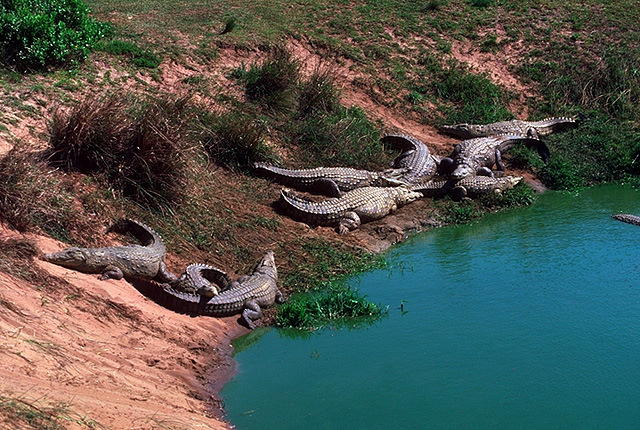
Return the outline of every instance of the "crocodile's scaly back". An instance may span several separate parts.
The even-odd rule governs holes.
[[[253,165],[255,172],[273,178],[279,183],[299,189],[312,191],[335,197],[339,197],[344,192],[366,186],[397,186],[403,183],[395,178],[403,172],[397,171],[374,172],[346,167],[321,167],[309,169],[286,169],[260,162]]]
[[[125,219],[119,221],[109,228],[106,232],[130,233],[141,241],[142,245],[134,244],[123,246],[100,248],[83,248],[73,247],[54,253],[42,255],[42,260],[72,269],[87,273],[101,273],[101,279],[141,278],[148,279],[155,279],[161,282],[176,281],[175,275],[167,271],[164,260],[166,253],[166,248],[161,238],[153,229],[138,221]]]
[[[587,118],[584,114],[579,114],[573,117],[552,117],[537,121],[529,121],[515,120],[505,121],[487,124],[468,124],[444,125],[439,128],[441,132],[463,139],[467,139],[505,134],[515,134],[526,135],[532,128],[538,136],[542,136],[578,127],[579,124]]]
[[[304,199],[287,189],[281,191],[282,202],[288,213],[294,218],[309,224],[316,225],[338,226],[338,231],[343,234],[358,227],[362,221],[369,221],[381,218],[403,205],[422,197],[421,193],[413,191],[404,186],[394,188],[376,187],[366,187],[353,190],[338,198],[334,198],[319,202],[312,202]]]
[[[432,155],[426,145],[418,139],[404,134],[388,134],[380,138],[382,142],[401,149],[402,153],[393,160],[392,167],[407,169],[407,173],[402,176],[402,180],[409,184],[433,177],[437,169],[437,158]]]
[[[640,226],[640,216],[635,215],[631,214],[613,214],[612,217],[613,218],[620,221]]]
[[[210,297],[217,295],[222,291],[230,289],[232,284],[227,274],[216,267],[205,264],[196,263],[188,265],[183,274],[175,281],[168,284],[177,291],[192,294],[197,294],[201,296]]]
[[[164,306],[177,311],[194,315],[203,315],[219,317],[241,314],[243,319],[249,328],[255,328],[253,321],[259,318],[262,314],[261,308],[285,301],[277,286],[277,269],[273,251],[269,250],[262,258],[251,275],[242,277],[237,281],[230,283],[229,288],[211,297],[206,296],[184,290],[179,290],[167,283],[159,285],[155,288],[146,284],[142,284],[143,293]],[[192,275],[196,284],[202,283],[202,279],[196,279],[204,273],[200,268],[205,267],[211,268],[211,266],[201,265],[194,267]],[[220,274],[226,274],[214,268]]]

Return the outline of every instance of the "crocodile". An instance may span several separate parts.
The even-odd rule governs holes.
[[[355,229],[363,222],[379,219],[387,215],[401,206],[414,201],[422,196],[420,192],[413,191],[404,186],[390,188],[386,187],[365,187],[356,189],[346,193],[341,198],[331,198],[321,202],[311,202],[296,195],[289,189],[282,189],[281,196],[284,207],[293,217],[309,224],[331,226],[336,224],[338,233],[343,234]]]
[[[396,169],[408,169],[408,172],[402,175],[401,179],[409,184],[433,177],[438,167],[440,160],[438,156],[431,154],[427,146],[418,139],[404,134],[387,134],[380,139],[385,144],[389,144],[402,150],[401,154],[393,160],[392,167]]]
[[[532,130],[535,132],[534,136],[543,136],[562,131],[575,128],[587,118],[584,114],[580,113],[573,117],[552,117],[537,121],[527,121],[517,120],[505,121],[482,125],[476,124],[468,124],[464,123],[455,125],[445,125],[438,127],[441,132],[447,134],[463,139],[470,139],[478,137],[484,137],[503,134],[516,134],[525,135]]]
[[[515,176],[494,177],[471,175],[458,180],[448,179],[435,179],[411,185],[410,189],[421,192],[426,197],[442,197],[449,194],[453,200],[459,201],[465,198],[474,198],[491,192],[500,193],[505,190],[512,188],[524,178]]]
[[[375,172],[346,167],[321,167],[309,169],[286,169],[274,166],[267,163],[259,162],[253,165],[256,172],[273,178],[281,184],[304,190],[315,191],[333,197],[340,197],[344,192],[365,186],[392,187],[403,185],[403,181],[397,178],[407,169],[389,169],[382,172]]]
[[[196,294],[207,297],[212,297],[231,288],[233,284],[228,277],[226,273],[215,267],[206,264],[196,263],[187,266],[184,273],[176,280],[169,283],[172,288],[177,291],[190,294]]]
[[[613,213],[612,218],[628,223],[636,225],[640,225],[640,216],[629,214],[614,214]]]
[[[483,137],[465,140],[455,146],[454,150],[449,156],[442,159],[440,163],[440,174],[450,174],[452,179],[458,180],[470,175],[477,175],[494,176],[493,171],[491,169],[495,164],[500,171],[504,172],[504,166],[501,159],[501,154],[513,146],[516,142],[522,142],[529,146],[534,146],[537,150],[544,162],[548,162],[550,155],[549,149],[544,142],[531,136],[513,135],[499,135],[495,136]]]
[[[108,279],[137,278],[152,279],[162,282],[173,282],[178,278],[167,270],[165,263],[166,247],[160,236],[152,229],[139,221],[123,218],[107,229],[105,232],[130,233],[140,241],[142,245],[134,244],[122,246],[99,248],[86,248],[72,247],[58,252],[41,255],[42,260],[81,272],[101,274],[100,279],[104,280]]]
[[[275,303],[284,303],[284,297],[277,287],[277,271],[273,251],[269,250],[257,265],[252,274],[240,277],[237,281],[231,282],[225,287],[228,277],[225,273],[214,268],[214,278],[224,279],[221,293],[210,297],[194,292],[176,289],[175,284],[167,283],[158,283],[144,280],[134,282],[134,286],[148,297],[159,304],[175,311],[192,315],[199,315],[219,317],[241,314],[242,321],[251,329],[255,328],[254,320],[259,319],[262,315],[262,308],[267,307]],[[194,286],[206,284],[210,281],[203,276],[206,272],[198,268],[191,271],[190,278]]]

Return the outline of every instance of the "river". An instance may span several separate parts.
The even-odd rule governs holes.
[[[490,214],[471,225],[446,227],[417,235],[388,251],[389,267],[348,280],[372,301],[389,306],[389,315],[365,327],[338,330],[326,329],[305,335],[289,330],[259,330],[236,342],[239,373],[221,391],[229,419],[239,429],[379,429],[404,428],[455,429],[565,429],[640,428],[640,231],[640,227],[613,220],[609,214],[623,212],[640,214],[640,193],[630,186],[604,185],[576,193],[546,192],[534,205]]]

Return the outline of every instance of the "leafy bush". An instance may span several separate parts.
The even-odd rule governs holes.
[[[123,99],[118,95],[110,95],[102,98],[88,97],[69,112],[56,111],[49,126],[50,148],[49,162],[54,166],[105,178],[111,187],[119,191],[125,196],[147,207],[160,207],[165,204],[179,201],[183,194],[182,181],[186,175],[185,154],[186,150],[185,141],[188,135],[191,117],[187,98],[175,99],[165,98],[143,101],[131,101]]]
[[[81,0],[3,0],[0,4],[0,53],[5,64],[26,70],[33,69],[43,69],[85,59],[98,40],[109,31],[109,26],[86,16],[88,11]]]
[[[200,139],[205,149],[214,161],[229,168],[238,168],[242,170],[248,170],[255,161],[274,160],[274,154],[265,143],[267,132],[266,125],[252,116],[238,111],[232,111],[224,114],[204,114],[200,121],[201,125]]]
[[[347,287],[335,286],[325,292],[295,297],[280,307],[275,324],[280,327],[288,327],[310,329],[318,328],[332,321],[366,317],[372,320],[379,317],[386,311],[378,305],[367,301],[365,297],[360,295],[355,291]]]

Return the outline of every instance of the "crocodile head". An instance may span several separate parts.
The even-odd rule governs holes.
[[[523,180],[523,177],[515,176],[506,176],[502,178],[499,178],[505,182],[504,190],[505,189],[514,188],[517,184]]]
[[[379,179],[380,186],[389,186],[394,187],[398,186],[407,185],[407,182],[402,179],[404,175],[410,171],[406,168],[395,168],[393,169],[388,169],[384,171],[380,174]]]
[[[460,138],[467,138],[472,135],[472,126],[466,123],[454,125],[443,125],[438,127],[440,132],[446,134]]]
[[[85,249],[75,247],[71,247],[62,251],[42,255],[41,259],[45,261],[59,265],[64,267],[74,269],[86,266],[88,259],[88,255]]]
[[[277,278],[277,269],[274,256],[274,252],[272,250],[268,250],[265,254],[260,262],[256,265],[255,273],[267,275],[275,279]]]
[[[467,164],[459,164],[451,174],[451,178],[455,180],[459,180],[471,175],[473,175],[476,173],[472,167]]]
[[[413,191],[405,186],[401,186],[396,188],[397,192],[396,199],[396,203],[399,205],[404,205],[410,203],[423,197],[423,195],[421,192]]]

